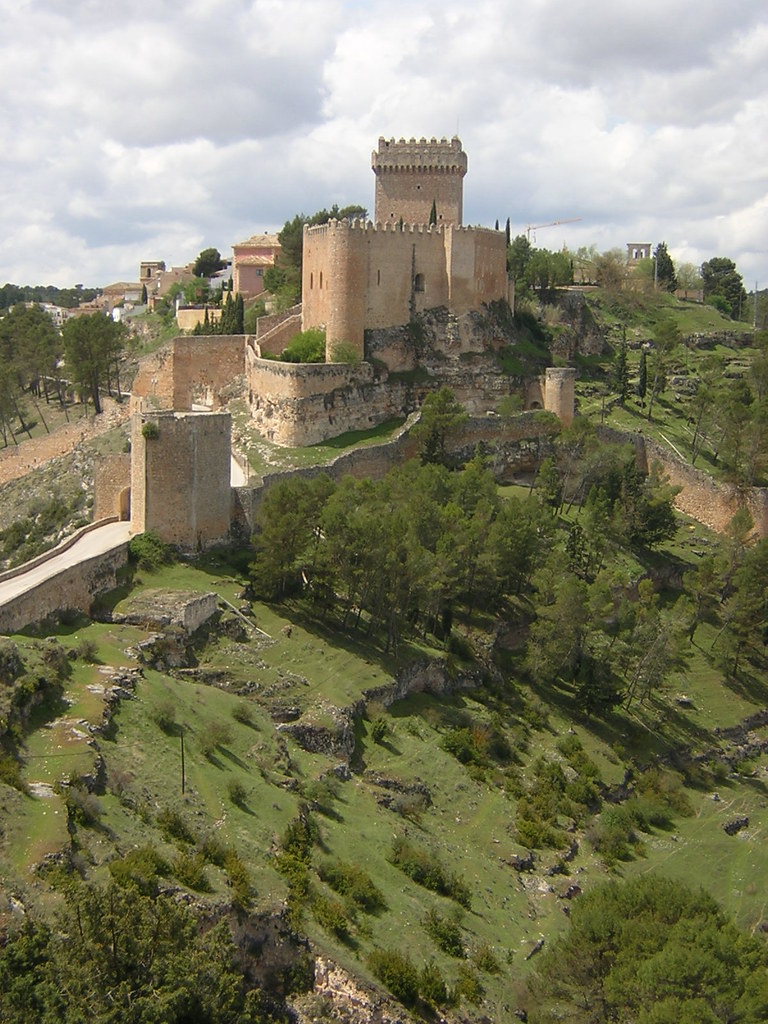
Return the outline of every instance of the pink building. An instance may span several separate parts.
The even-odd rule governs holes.
[[[266,270],[275,264],[279,256],[281,247],[276,234],[257,234],[233,246],[233,291],[247,297],[255,297],[264,291],[263,276]]]

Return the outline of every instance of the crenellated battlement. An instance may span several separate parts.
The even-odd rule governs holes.
[[[408,172],[413,173],[436,172],[457,174],[462,177],[467,173],[467,155],[463,151],[461,141],[456,137],[450,139],[413,139],[387,140],[380,136],[377,151],[372,151],[372,169],[376,175],[386,172]]]
[[[323,224],[311,226],[305,225],[304,232],[314,240],[330,233],[352,233],[357,232],[369,234],[384,234],[399,235],[405,233],[423,235],[428,234],[443,235],[449,227],[454,232],[463,234],[472,233],[483,233],[489,235],[496,235],[500,233],[494,229],[480,226],[443,224],[432,225],[420,223],[403,224],[393,221],[377,222],[355,219],[351,220],[331,220]]]

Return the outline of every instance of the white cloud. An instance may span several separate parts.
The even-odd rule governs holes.
[[[370,154],[380,136],[461,136],[470,161],[465,186],[465,220],[489,224],[510,216],[514,228],[580,216],[578,223],[540,231],[537,244],[619,246],[630,240],[666,241],[674,257],[695,262],[720,254],[735,259],[748,284],[767,279],[768,15],[763,0],[727,5],[715,0],[647,0],[637,6],[611,0],[531,0],[524,6],[481,0],[471,5],[450,0],[204,0],[131,4],[115,0],[0,0],[4,31],[0,46],[0,146],[0,280],[98,283],[135,276],[142,257],[185,263],[207,244],[226,252],[236,240],[332,202],[373,204]]]

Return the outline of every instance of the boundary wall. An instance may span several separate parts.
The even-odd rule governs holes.
[[[156,352],[141,360],[132,388],[134,398],[142,398],[159,409],[189,410],[194,405],[204,405],[214,409],[223,405],[221,394],[231,388],[234,381],[243,375],[246,335],[206,336],[178,337],[166,343]]]
[[[63,570],[51,578],[0,606],[0,633],[15,633],[31,623],[39,622],[49,616],[69,608],[89,614],[97,597],[115,588],[117,570],[127,563],[127,542],[108,552],[93,557]],[[20,568],[25,570],[31,567],[29,563]],[[91,528],[102,525],[93,523]],[[62,550],[61,545],[54,555]]]

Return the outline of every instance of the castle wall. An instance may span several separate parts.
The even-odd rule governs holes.
[[[103,456],[99,459],[94,468],[94,497],[92,518],[94,523],[116,515],[121,519],[128,519],[129,507],[125,493],[131,486],[131,456],[128,452]]]
[[[325,325],[328,357],[332,361],[334,344],[350,343],[362,358],[364,330],[386,328],[409,323],[414,315],[443,305],[458,316],[493,300],[508,298],[505,234],[483,229],[406,225],[401,229],[398,225],[332,221],[325,225],[305,229],[303,253],[302,329]]]
[[[147,399],[149,404],[162,409],[187,410],[194,404],[203,404],[216,408],[221,405],[220,393],[231,387],[233,381],[242,375],[246,337],[242,335],[179,337],[169,342],[154,354],[142,360],[133,385],[132,395]]]
[[[197,549],[228,538],[231,512],[231,418],[228,414],[160,412],[135,414],[132,425],[131,534],[153,531],[164,541],[188,549]],[[145,437],[142,431],[146,423],[156,424],[157,437]]]
[[[369,363],[349,364],[290,364],[261,359],[249,347],[247,355],[247,380],[250,414],[258,430],[268,439],[280,444],[292,446],[313,444],[353,429],[368,429],[395,414],[388,411],[394,399],[383,394],[386,389],[373,386],[375,371]]]
[[[31,623],[40,622],[48,616],[65,609],[71,609],[89,613],[96,597],[116,587],[116,571],[127,563],[127,543],[107,552],[93,557],[70,567],[0,606],[0,633],[15,633]]]

